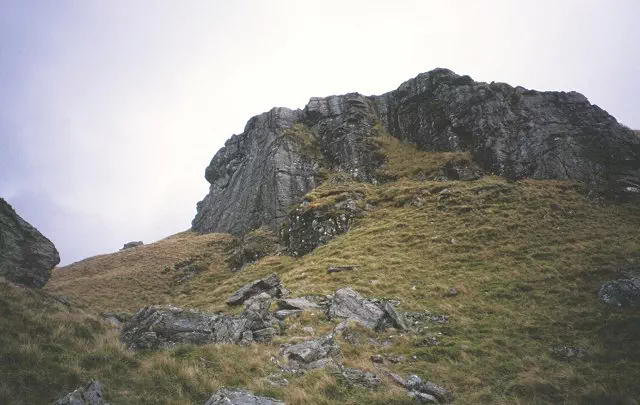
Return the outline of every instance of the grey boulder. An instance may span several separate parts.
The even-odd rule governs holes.
[[[248,299],[262,293],[266,293],[270,296],[276,298],[282,297],[284,295],[285,291],[277,274],[273,273],[269,276],[252,282],[245,285],[233,293],[226,301],[227,304],[231,306],[240,305]]]
[[[602,301],[609,305],[626,308],[640,308],[640,278],[631,278],[627,279],[620,279],[604,283],[599,290],[598,295]]]
[[[56,401],[54,405],[111,405],[104,400],[103,389],[103,384],[99,381],[91,380],[85,387],[76,389],[76,390],[68,394],[64,397]]]
[[[404,331],[407,327],[403,317],[390,302],[375,302],[365,299],[352,289],[347,287],[337,290],[329,307],[328,312],[329,317],[333,319],[338,318],[343,318],[346,320],[337,328],[342,329],[350,321],[354,321],[359,323],[370,329],[385,329],[388,325]]]
[[[152,306],[143,308],[136,312],[133,316],[123,327],[121,331],[121,340],[131,349],[157,349],[170,348],[180,344],[246,344],[256,341],[268,341],[278,333],[278,321],[274,319],[269,311],[272,299],[266,294],[262,294],[247,302],[245,310],[239,315],[202,313],[194,310],[186,310],[173,306]]]
[[[286,405],[285,403],[272,398],[254,395],[246,390],[236,389],[227,389],[223,388],[216,392],[212,396],[204,405]]]
[[[122,249],[120,250],[124,250],[133,248],[144,245],[145,244],[141,241],[133,241],[124,244]]]
[[[42,288],[50,277],[52,269],[60,262],[59,254],[53,243],[32,226],[20,217],[11,206],[4,199],[0,198],[0,275],[11,281],[31,287]]]
[[[309,370],[313,369],[331,367],[336,367],[334,360],[340,353],[340,347],[338,343],[335,339],[334,335],[329,334],[319,338],[302,342],[292,346],[287,347],[283,350],[283,354],[289,362],[290,368],[295,369]]]

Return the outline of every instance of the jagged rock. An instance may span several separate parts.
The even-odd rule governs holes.
[[[296,367],[308,370],[318,368],[323,368],[335,366],[333,358],[340,353],[340,348],[332,333],[316,339],[305,341],[292,346],[286,347],[283,351],[283,355]]]
[[[76,389],[76,390],[68,394],[63,398],[59,399],[54,405],[111,405],[104,400],[103,389],[103,384],[99,381],[91,380],[85,387]]]
[[[245,390],[235,389],[225,389],[223,388],[216,392],[212,396],[204,405],[286,405],[285,403],[272,398],[253,395],[253,394]]]
[[[366,327],[374,329],[378,327],[385,316],[385,312],[376,305],[364,299],[356,292],[350,288],[344,288],[336,291],[334,298],[328,313],[330,318],[346,318],[347,321],[355,321],[361,323]]]
[[[278,302],[279,308],[283,310],[320,310],[321,308],[319,305],[304,298],[290,298],[288,299],[283,299]]]
[[[264,292],[273,297],[282,297],[284,290],[277,274],[273,273],[270,276],[257,280],[245,285],[232,294],[226,301],[227,304],[232,306],[241,304],[251,297]]]
[[[415,398],[419,401],[424,401],[418,403],[451,403],[453,400],[453,395],[451,391],[437,384],[427,381],[416,375],[409,375],[407,380],[402,379],[398,374],[388,373],[392,380],[407,390],[409,395]]]
[[[391,323],[394,327],[400,330],[406,330],[407,328],[406,324],[403,317],[390,302],[385,302],[383,305],[383,309]]]
[[[640,138],[599,107],[590,104],[584,96],[575,92],[539,92],[505,84],[475,82],[468,76],[460,76],[447,69],[435,69],[407,81],[388,94],[366,97],[356,93],[311,99],[303,111],[277,108],[250,119],[242,134],[232,136],[214,157],[204,175],[211,185],[208,195],[200,203],[191,227],[200,232],[227,232],[241,234],[264,225],[275,232],[286,218],[289,209],[321,181],[321,168],[345,171],[358,180],[376,182],[375,169],[384,161],[371,137],[380,134],[380,126],[392,136],[430,151],[468,151],[482,171],[503,175],[509,178],[562,179],[579,180],[592,189],[634,194],[640,184]],[[453,178],[471,179],[477,176],[474,170],[451,166]]]
[[[41,288],[45,285],[51,275],[51,271],[60,261],[59,254],[52,242],[44,236],[35,228],[21,218],[15,211],[4,199],[0,198],[0,275],[14,282],[31,287]]]
[[[623,307],[640,308],[640,278],[631,278],[629,279],[621,279],[608,282],[602,285],[598,293],[601,300],[607,304],[614,306]]]
[[[143,308],[136,312],[133,316],[123,327],[121,333],[121,340],[131,349],[159,349],[173,347],[177,344],[208,344],[213,343],[234,344],[247,344],[253,341],[269,341],[278,332],[274,327],[277,323],[268,311],[272,298],[266,294],[262,294],[248,302],[244,312],[238,315],[200,313],[194,310],[186,310],[173,306],[152,306]]]
[[[300,206],[290,213],[281,233],[281,238],[288,254],[295,256],[302,256],[310,252],[318,246],[325,244],[337,236],[348,231],[355,218],[361,216],[363,211],[358,208],[354,200],[350,199],[332,206],[322,206],[309,209]]]
[[[124,244],[122,249],[120,251],[133,248],[144,245],[145,244],[141,241],[133,241]]]

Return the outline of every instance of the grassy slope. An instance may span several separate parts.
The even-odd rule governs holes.
[[[365,295],[399,298],[401,310],[426,310],[450,316],[450,324],[430,327],[442,344],[424,347],[424,336],[379,335],[379,339],[391,337],[395,345],[381,348],[366,342],[357,347],[342,343],[346,364],[374,370],[368,358],[373,353],[404,354],[409,361],[384,367],[396,372],[421,374],[454,390],[457,404],[496,403],[525,404],[548,403],[633,403],[630,398],[639,398],[640,337],[640,312],[606,307],[597,299],[597,288],[603,281],[618,277],[615,268],[640,262],[640,208],[637,203],[614,203],[586,197],[577,185],[559,181],[524,181],[512,184],[494,176],[471,182],[420,181],[412,179],[416,173],[433,173],[449,159],[465,159],[462,155],[427,154],[384,137],[380,140],[390,160],[383,171],[399,180],[378,186],[329,181],[309,195],[310,207],[333,203],[358,189],[375,208],[356,222],[352,230],[304,257],[269,256],[238,273],[227,272],[224,262],[228,236],[184,234],[135,250],[93,258],[56,271],[46,290],[65,295],[93,311],[132,310],[146,304],[168,302],[207,309],[224,309],[224,300],[236,287],[275,270],[294,295],[325,294],[349,284]],[[193,381],[207,377],[206,363],[195,361],[203,352],[215,359],[221,358],[216,347],[188,348],[150,355],[117,352],[133,365],[124,367],[138,385],[129,385],[113,375],[108,362],[91,374],[105,380],[115,403],[137,403],[129,398],[151,392],[150,374],[139,374],[141,368],[160,373],[169,386],[168,403],[197,403],[214,385],[235,379],[229,372],[241,374],[235,382],[244,386],[249,375],[265,375],[269,369],[268,354],[277,351],[277,345],[230,349],[234,356],[255,365],[253,369],[239,364],[215,374],[218,382],[203,386],[186,378],[170,379],[173,368],[192,367]],[[346,389],[323,371],[294,381],[287,389],[268,388],[262,383],[249,383],[249,388],[272,393],[292,403],[368,403],[367,394],[356,389]],[[194,257],[205,271],[183,287],[174,284],[172,265]],[[319,331],[329,330],[333,324],[324,319],[308,316],[288,322],[289,332],[276,343],[288,340],[304,325],[312,325]],[[568,361],[551,357],[550,348],[559,343],[586,348],[588,356]],[[407,399],[389,386],[373,395],[379,403],[406,403]],[[327,275],[326,268],[335,264],[357,264],[357,271]],[[443,294],[453,286],[461,293],[452,298]],[[110,346],[118,345],[112,332],[106,333]],[[155,365],[142,367],[147,360]]]

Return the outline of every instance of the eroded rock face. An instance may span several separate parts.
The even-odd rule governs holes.
[[[254,395],[248,391],[236,389],[221,389],[214,394],[212,396],[204,405],[286,405],[285,403],[272,398],[259,396]]]
[[[64,397],[56,401],[54,405],[111,405],[104,400],[103,389],[103,384],[99,381],[91,381],[84,387],[76,390],[68,394]]]
[[[12,281],[32,287],[40,288],[45,285],[51,275],[51,271],[60,261],[59,254],[52,242],[44,236],[35,228],[21,218],[15,211],[4,199],[0,198],[0,275]]]
[[[632,131],[622,126],[610,115],[576,92],[540,92],[500,83],[480,83],[446,69],[435,69],[407,81],[395,90],[380,96],[364,96],[356,93],[312,99],[302,111],[277,108],[250,119],[242,134],[232,136],[214,157],[204,175],[211,185],[209,193],[198,205],[198,212],[192,224],[193,229],[202,232],[228,232],[239,234],[264,225],[276,232],[292,206],[321,181],[320,168],[349,172],[356,179],[375,182],[375,168],[383,161],[370,137],[379,134],[380,126],[393,136],[430,151],[469,151],[482,171],[503,175],[510,178],[569,179],[583,182],[593,189],[638,194],[640,182],[640,138]],[[454,177],[471,180],[481,172],[463,167],[450,167]]]

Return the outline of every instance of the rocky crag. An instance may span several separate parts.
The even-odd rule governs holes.
[[[403,141],[411,143],[426,151],[467,151],[483,170],[513,179],[527,178],[576,180],[585,183],[589,189],[619,193],[640,193],[640,137],[596,105],[591,105],[585,96],[575,92],[541,92],[501,83],[482,83],[445,69],[436,69],[406,81],[395,90],[379,96],[364,96],[357,93],[313,99],[301,110],[276,108],[250,119],[242,134],[232,136],[214,157],[204,173],[211,190],[199,204],[191,227],[198,232],[228,232],[239,235],[261,226],[277,230],[294,204],[299,202],[304,195],[321,183],[327,170],[349,172],[356,180],[377,182],[376,169],[383,161],[372,138],[385,132]]]
[[[35,228],[21,218],[15,211],[4,199],[0,198],[0,275],[12,281],[32,287],[41,287],[45,285],[51,275],[51,271],[60,261],[59,254],[52,242],[44,236]]]

